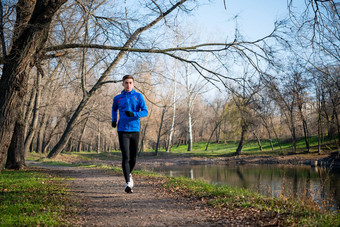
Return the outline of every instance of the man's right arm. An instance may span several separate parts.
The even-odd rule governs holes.
[[[113,124],[113,122],[117,122],[118,110],[118,105],[116,97],[113,99],[112,112],[112,127],[114,127]]]

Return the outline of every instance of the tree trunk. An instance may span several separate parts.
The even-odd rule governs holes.
[[[281,151],[282,149],[282,147],[280,142],[279,137],[275,129],[274,125],[272,121],[272,118],[271,120],[271,124],[275,137],[278,144],[280,148]]]
[[[166,148],[166,151],[169,152],[171,151],[172,144],[172,140],[174,131],[175,124],[176,112],[176,90],[177,92],[176,85],[176,73],[175,71],[174,80],[174,86],[173,103],[173,113],[171,126],[170,131],[169,137],[168,144]]]
[[[99,153],[101,152],[101,139],[100,124],[98,120],[98,126],[97,141],[97,150],[96,148],[98,154]]]
[[[296,153],[296,141],[297,143],[296,138],[295,126],[293,124],[292,128],[293,126],[292,131],[292,136],[291,134],[292,138],[292,152],[295,153]]]
[[[160,125],[158,133],[157,141],[155,151],[155,155],[158,155],[158,151],[160,140],[162,127],[165,114],[166,110],[166,106],[164,106],[162,112]]]
[[[243,123],[242,126],[241,137],[239,143],[239,144],[235,153],[235,155],[240,155],[243,147],[244,141],[247,131],[247,127],[245,123]]]
[[[253,132],[253,134],[257,140],[258,145],[261,152],[263,152],[263,150],[260,138],[259,138],[255,132]]]
[[[191,113],[189,110],[188,117],[188,147],[187,151],[192,151],[192,120]]]
[[[206,152],[208,148],[208,144],[209,145],[214,133],[220,124],[221,124],[222,120],[220,120],[215,126],[210,136],[206,146],[205,150]]]
[[[291,130],[292,142],[292,152],[295,153],[296,153],[296,131],[294,121],[294,116],[293,111],[291,108],[290,117]]]
[[[36,91],[38,90],[33,88],[35,87],[32,87],[30,95],[28,102],[28,105],[24,105],[23,115],[24,117],[24,122],[25,126],[24,131],[25,139],[27,136],[32,117],[34,110],[33,112],[36,95]]]
[[[47,149],[48,149],[51,142],[51,140],[48,140],[47,142],[43,144],[43,151],[42,149],[43,154],[47,154]]]
[[[88,119],[87,117],[85,121],[82,129],[81,132],[78,142],[77,151],[80,152],[81,152],[82,148],[82,140],[85,133],[87,121],[88,121]]]
[[[58,122],[57,122],[55,126],[51,131],[49,135],[48,139],[44,140],[43,149],[43,153],[45,154],[47,153],[47,149],[49,146],[51,142],[53,135],[55,131],[58,127],[61,122],[62,122],[62,118],[60,118]],[[51,121],[48,121],[47,126],[48,124]]]
[[[140,155],[144,150],[144,142],[146,134],[147,128],[149,123],[149,119],[151,118],[153,108],[151,108],[149,115],[147,119],[147,121],[143,130],[143,131],[140,143],[138,154],[139,157]]]
[[[51,22],[54,15],[57,11],[67,0],[61,0],[47,1],[37,0],[35,5],[30,1],[19,0],[16,7],[17,15],[11,49],[8,55],[4,56],[4,62],[1,79],[0,80],[0,167],[6,158],[8,149],[10,145],[15,123],[18,115],[21,114],[20,108],[25,95],[27,91],[27,85],[29,74],[34,63],[34,59],[38,59],[42,49],[46,43]]]
[[[310,145],[309,138],[309,134],[307,126],[307,123],[305,119],[304,118],[303,123],[304,135],[306,147],[308,154],[310,151]]]
[[[338,115],[336,109],[335,105],[334,108],[334,113],[336,122],[338,137],[338,141],[337,146],[339,151],[340,143],[340,127]]]
[[[42,117],[40,126],[39,127],[37,138],[37,153],[43,153],[43,145],[45,136],[45,132],[46,126],[48,119],[47,115],[47,111],[46,109]]]
[[[318,122],[317,120],[318,128],[318,154],[321,154],[321,113],[319,108],[318,113]]]
[[[274,147],[272,142],[272,138],[269,126],[268,125],[267,120],[266,122],[263,118],[262,121],[263,119],[263,125],[265,128],[268,134],[269,140],[271,147],[272,151],[274,151]]]
[[[306,119],[303,113],[302,106],[300,103],[298,107],[299,108],[300,116],[303,124],[304,136],[307,151],[309,154],[310,150],[309,135],[307,124],[307,123]]]
[[[8,154],[6,163],[5,168],[10,169],[22,169],[25,167],[25,163],[24,142],[25,138],[24,133],[24,129],[25,125],[23,120],[22,117],[18,117],[18,118],[15,125],[14,131],[9,149],[8,150]]]
[[[41,90],[40,84],[41,82],[41,74],[40,74],[37,69],[37,76],[35,85],[36,87],[36,94],[33,112],[33,117],[31,125],[30,124],[30,129],[27,135],[25,140],[24,149],[26,157],[27,157],[29,151],[29,147],[33,140],[33,138],[36,132],[36,127],[37,127],[40,109]]]
[[[29,152],[32,153],[34,152],[34,147],[35,133],[34,134],[32,140],[29,147]],[[28,153],[25,153],[25,157],[27,157]]]

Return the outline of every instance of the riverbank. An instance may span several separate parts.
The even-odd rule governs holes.
[[[179,155],[174,155],[162,154],[158,156],[154,156],[153,154],[144,154],[138,158],[139,165],[208,165],[212,164],[219,165],[234,165],[257,164],[269,164],[292,165],[300,165],[319,166],[323,166],[340,168],[340,156],[338,152],[334,152],[325,154],[311,153],[303,153],[280,155],[248,155],[230,156],[226,157],[220,156],[205,157],[195,156],[194,152],[190,153],[186,153]]]
[[[312,226],[333,226],[339,222],[339,214],[324,210],[309,201],[299,201],[286,198],[268,198],[250,191],[226,186],[216,186],[201,181],[179,178],[166,177],[141,171],[134,172],[135,192],[131,195],[123,192],[121,168],[105,164],[107,160],[101,161],[95,158],[93,160],[87,159],[87,164],[78,162],[71,164],[59,161],[43,163],[28,163],[43,169],[50,174],[54,174],[66,179],[66,183],[74,197],[78,199],[81,209],[76,225],[119,226],[228,226],[232,225],[239,226]],[[70,155],[64,154],[58,158],[67,160]],[[187,161],[195,159],[187,157]],[[72,161],[76,161],[74,155]]]

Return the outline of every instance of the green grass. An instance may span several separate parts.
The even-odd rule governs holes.
[[[61,182],[65,179],[56,178],[44,173],[38,171],[32,170],[13,171],[3,170],[0,175],[0,226],[69,226],[71,217],[70,215],[76,211],[75,206],[70,204],[75,204],[70,194]]]
[[[185,156],[196,157],[228,157],[233,156],[238,146],[238,141],[228,141],[225,143],[210,143],[207,151],[205,150],[207,142],[197,142],[193,144],[193,148],[191,152],[187,151],[187,145],[173,146],[170,154],[166,153],[164,149],[161,149],[158,154],[165,157],[170,156],[174,154],[180,154]],[[289,139],[280,142],[281,150],[279,145],[276,140],[273,140],[274,151],[273,152],[269,140],[261,140],[261,144],[263,149],[262,153],[260,150],[257,141],[250,140],[245,142],[242,149],[242,155],[268,155],[266,156],[285,155],[291,153],[292,149],[292,145]],[[325,137],[325,141],[322,149],[326,152],[330,152],[336,149],[330,138]],[[306,151],[306,147],[304,138],[298,138],[297,147],[297,153],[303,153]],[[318,140],[316,136],[310,137],[310,145],[311,147],[310,152],[313,153],[317,152]],[[149,150],[145,153],[151,152],[155,152],[152,150]]]
[[[157,158],[187,157],[205,157],[209,158],[224,157],[232,157],[234,154],[238,145],[238,141],[228,141],[225,143],[210,143],[207,151],[205,151],[207,142],[194,142],[192,151],[187,151],[187,145],[173,146],[171,152],[167,153],[164,149],[160,149],[157,156],[154,156],[155,150],[149,149],[141,154],[141,157],[150,159]],[[276,141],[273,141],[274,151],[272,151],[269,140],[261,140],[263,151],[261,152],[256,141],[245,141],[242,151],[242,155],[280,156],[291,154],[292,148],[291,142],[290,143],[289,139],[280,141],[281,149]],[[103,160],[121,160],[121,151],[102,152],[100,153],[92,152],[68,152],[60,154],[66,156],[70,160],[66,163],[73,163],[73,158],[76,162],[80,162],[84,163],[89,162],[93,163],[97,161],[99,162]],[[325,137],[325,141],[322,147],[324,153],[329,153],[337,149],[329,137]],[[299,138],[297,144],[297,154],[302,154],[306,152],[304,138]],[[314,136],[310,138],[311,153],[317,153],[317,137]],[[28,160],[37,160],[44,159],[44,156],[36,153],[31,153]],[[58,160],[58,156],[56,160]]]
[[[206,202],[215,207],[231,209],[254,209],[258,211],[257,213],[263,212],[268,218],[268,214],[272,219],[277,218],[286,226],[340,226],[340,213],[323,210],[313,203],[308,203],[308,201],[298,201],[297,199],[277,198],[269,198],[248,190],[227,186],[222,186],[214,185],[198,180],[193,180],[181,177],[177,178],[169,177],[164,186],[166,188],[172,192],[176,192],[189,197],[195,197]],[[242,213],[247,212],[247,210],[242,210]]]

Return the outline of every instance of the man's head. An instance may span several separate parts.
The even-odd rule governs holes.
[[[132,90],[134,86],[134,78],[130,75],[125,75],[123,78],[123,84],[124,90],[128,92],[132,91]]]

